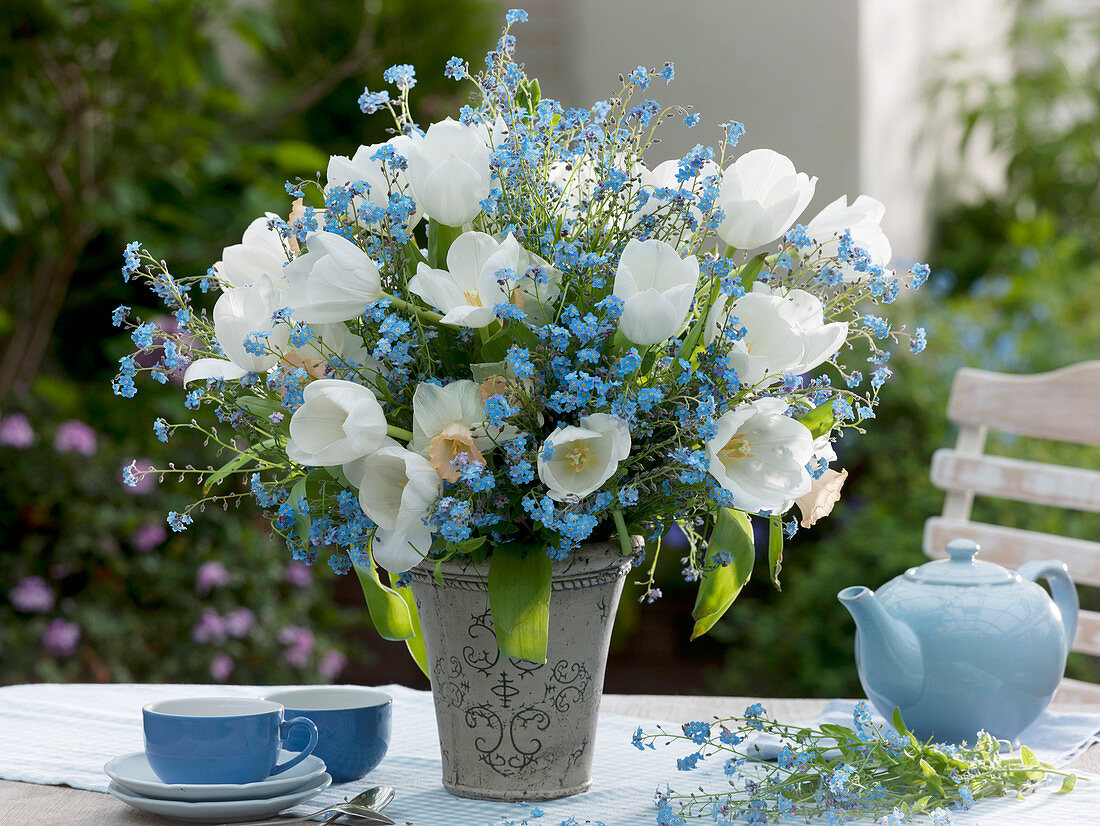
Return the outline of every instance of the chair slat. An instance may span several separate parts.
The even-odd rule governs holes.
[[[1094,655],[1100,656],[1100,613],[1086,610],[1080,610],[1078,616],[1078,623],[1076,635],[1073,645],[1071,646],[1072,650]]]
[[[1025,561],[1039,559],[1058,559],[1066,563],[1073,578],[1078,583],[1100,585],[1100,543],[993,525],[935,517],[925,522],[923,545],[925,554],[934,558],[944,558],[946,543],[956,538],[966,538],[976,542],[983,548],[979,557],[1011,568],[1016,568]]]
[[[993,430],[1080,444],[1100,445],[1100,429],[1096,425],[1096,411],[1100,409],[1100,360],[1078,364],[1048,373],[1028,375],[1008,375],[964,367],[956,373],[948,406],[948,418],[956,424],[987,426]]]
[[[1090,683],[1066,678],[1060,683],[1052,701],[1053,703],[1070,704],[1100,704],[1100,686]]]
[[[942,489],[955,492],[969,491],[975,494],[1092,512],[1100,512],[1100,472],[995,456],[968,455],[955,450],[939,449],[933,456],[931,475],[932,482]]]

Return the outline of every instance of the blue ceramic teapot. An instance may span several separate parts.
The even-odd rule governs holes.
[[[948,559],[933,561],[907,571],[874,592],[863,586],[846,587],[837,596],[856,621],[855,657],[860,679],[868,698],[887,720],[898,706],[908,727],[920,738],[944,742],[974,741],[979,729],[1011,742],[1044,711],[1063,676],[1067,654],[1077,626],[1078,596],[1065,564],[1056,560],[1027,562],[1014,572],[975,557],[980,547],[970,540],[956,539],[947,545]],[[1034,581],[1041,576],[1049,583],[1053,599]]]

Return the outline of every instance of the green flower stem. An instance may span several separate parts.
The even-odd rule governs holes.
[[[436,325],[441,323],[443,316],[435,312],[423,309],[409,302],[391,295],[383,293],[383,297],[389,300],[395,308],[411,312],[424,322]]]
[[[629,533],[621,509],[616,509],[612,511],[612,516],[616,526],[621,549],[623,556],[630,556],[633,552]]]
[[[413,438],[413,433],[407,430],[392,424],[387,423],[387,435],[397,439],[401,439],[410,442]]]

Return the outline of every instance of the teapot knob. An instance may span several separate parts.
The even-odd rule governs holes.
[[[968,563],[972,562],[974,557],[980,551],[980,546],[971,540],[962,538],[958,538],[953,540],[947,544],[946,549],[947,553],[953,561]]]

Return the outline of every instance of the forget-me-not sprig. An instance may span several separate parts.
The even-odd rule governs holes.
[[[1051,775],[1064,777],[1063,790],[1072,789],[1075,776],[1038,763],[1029,755],[1001,755],[999,741],[981,732],[973,745],[952,746],[921,742],[907,732],[896,714],[897,729],[876,725],[865,702],[854,709],[853,728],[833,724],[823,727],[782,724],[768,717],[759,704],[750,705],[743,716],[708,722],[687,722],[678,733],[658,726],[655,731],[635,730],[630,741],[639,750],[682,742],[692,750],[676,761],[677,771],[691,771],[713,756],[723,757],[723,772],[729,782],[711,791],[701,788],[680,794],[667,786],[655,796],[659,822],[713,821],[718,813],[721,822],[777,823],[795,813],[801,818],[819,817],[832,824],[868,817],[885,824],[920,822],[927,816],[934,826],[951,823],[950,810],[975,807],[982,797],[1031,790]],[[783,742],[775,763],[760,760],[754,753],[751,737],[760,731]]]

